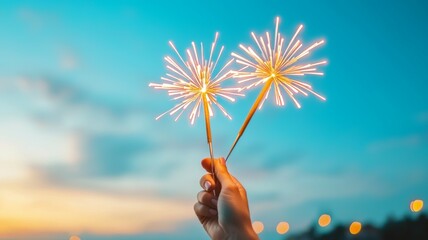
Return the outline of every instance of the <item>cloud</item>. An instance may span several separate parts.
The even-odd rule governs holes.
[[[128,193],[135,193],[143,191],[150,192],[158,196],[169,197],[182,197],[186,199],[192,199],[198,188],[198,179],[203,173],[198,162],[193,160],[200,158],[201,154],[196,151],[188,151],[184,154],[182,148],[172,147],[166,151],[162,151],[157,147],[151,148],[144,150],[147,146],[139,147],[133,148],[132,144],[139,144],[137,140],[129,146],[123,145],[130,141],[125,140],[108,150],[109,144],[97,146],[98,150],[93,150],[83,151],[82,154],[86,156],[79,163],[59,162],[54,164],[44,165],[33,165],[33,168],[41,178],[45,179],[59,187],[70,187],[105,192]],[[120,155],[121,151],[126,151],[130,147],[134,149]],[[97,153],[90,157],[91,152]],[[182,188],[178,186],[189,186],[186,188]],[[187,174],[189,171],[196,174]]]
[[[33,164],[38,163],[46,165],[55,163],[59,161],[65,161],[72,160],[73,156],[69,158],[69,154],[74,152],[73,147],[72,132],[54,131],[48,131],[50,129],[42,128],[28,119],[3,118],[0,122],[0,130],[2,133],[0,136],[0,161],[5,162],[18,162],[24,164]]]
[[[0,106],[5,104],[4,108],[9,110],[9,115],[14,116],[25,115],[33,120],[42,126],[65,128],[79,130],[87,132],[133,132],[147,130],[153,125],[152,117],[156,115],[143,108],[144,102],[140,102],[132,104],[122,104],[112,101],[107,97],[103,98],[76,85],[70,80],[49,76],[19,76],[17,77],[6,77],[0,78],[0,92],[2,92]]]
[[[375,141],[368,144],[367,148],[368,152],[373,153],[378,153],[396,150],[397,149],[412,149],[420,146],[428,142],[428,132],[425,130],[419,132],[407,134],[408,135],[396,136],[392,137]],[[428,112],[422,112],[417,114],[415,118],[415,122],[422,124],[428,123]]]
[[[350,169],[345,170],[335,174],[316,173],[308,171],[301,164],[292,166],[288,166],[285,168],[281,168],[267,175],[250,180],[250,188],[255,193],[259,192],[265,194],[268,192],[282,192],[281,198],[284,197],[287,199],[286,204],[282,203],[281,206],[289,206],[311,200],[318,199],[335,198],[357,196],[363,194],[382,195],[389,191],[384,182],[380,181],[376,175],[364,173]],[[269,186],[268,182],[276,183]],[[280,185],[281,189],[277,189]],[[292,193],[292,195],[287,195]]]
[[[416,118],[417,122],[424,124],[428,123],[428,111],[426,112],[422,112],[418,114]]]
[[[381,140],[374,142],[370,143],[368,146],[368,151],[372,153],[376,153],[385,152],[390,150],[408,148],[412,148],[417,147],[426,142],[428,138],[427,134],[423,134],[417,133],[419,134],[414,134],[401,137],[397,137]]]
[[[25,24],[32,30],[38,30],[46,26],[52,25],[58,23],[58,16],[49,12],[36,10],[36,9],[28,7],[22,7],[17,9],[16,14],[17,18],[23,22]]]
[[[62,49],[59,53],[60,58],[59,62],[60,66],[60,68],[67,71],[74,70],[79,67],[80,63],[78,58],[75,52],[69,49]]]
[[[138,136],[122,135],[114,134],[116,135],[103,134],[96,135],[87,140],[87,143],[85,147],[85,158],[81,164],[82,171],[84,171],[90,174],[98,174],[112,176],[120,175],[132,172],[135,163],[137,154],[147,151],[150,147],[150,143],[146,140]]]
[[[44,22],[43,17],[38,13],[32,9],[28,8],[20,8],[17,13],[18,17],[31,27],[33,29],[37,29],[43,26]]]

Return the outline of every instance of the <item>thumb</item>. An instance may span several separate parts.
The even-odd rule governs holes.
[[[227,169],[225,159],[223,158],[219,158],[214,160],[215,173],[222,187],[229,187],[235,185],[232,178]]]

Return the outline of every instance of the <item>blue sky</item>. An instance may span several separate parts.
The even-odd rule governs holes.
[[[290,103],[283,109],[267,103],[255,116],[228,163],[231,170],[247,186],[254,219],[266,223],[261,238],[280,239],[274,230],[278,221],[288,221],[292,231],[301,230],[313,223],[319,214],[327,212],[333,215],[333,223],[355,221],[381,223],[389,215],[400,217],[409,212],[408,203],[415,198],[428,199],[428,194],[425,190],[428,183],[428,79],[425,74],[428,64],[427,3],[420,1],[370,1],[366,0],[296,1],[277,0],[259,1],[198,1],[72,1],[3,1],[0,6],[0,198],[4,209],[0,211],[0,221],[11,224],[9,232],[0,232],[5,238],[46,239],[66,239],[75,233],[85,239],[203,239],[205,235],[199,226],[191,208],[199,190],[198,181],[203,172],[198,162],[208,155],[202,118],[193,127],[183,118],[176,122],[167,117],[155,122],[154,117],[174,106],[164,93],[148,88],[148,82],[159,82],[166,69],[163,57],[174,54],[167,44],[170,39],[183,52],[192,41],[210,44],[216,31],[220,32],[220,44],[225,46],[224,63],[240,43],[251,44],[250,31],[261,33],[274,30],[274,17],[281,16],[280,33],[290,36],[300,23],[305,25],[302,37],[305,43],[325,38],[326,44],[311,55],[310,59],[327,58],[329,62],[323,69],[325,76],[305,78],[328,99],[324,103],[314,97],[298,98],[304,107],[298,110]],[[257,93],[254,89],[236,103],[224,103],[233,117],[232,122],[218,114],[212,120],[215,156],[225,155]],[[34,226],[31,230],[24,227],[29,224]]]

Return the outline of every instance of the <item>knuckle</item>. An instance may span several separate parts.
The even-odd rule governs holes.
[[[200,191],[199,193],[198,191],[197,198],[198,202],[201,202],[202,203],[204,198],[205,192],[204,191]]]
[[[207,173],[209,174],[204,174],[206,175],[202,176],[201,180],[205,181],[210,179],[211,178],[211,174]]]
[[[199,182],[201,187],[203,188],[205,186],[203,186],[205,179],[204,177],[206,176],[203,176],[201,177]]]
[[[238,192],[239,190],[237,186],[233,184],[227,184],[225,187],[226,190],[233,192]]]
[[[203,214],[204,208],[202,204],[198,202],[197,201],[194,205],[194,210],[197,215],[199,215]]]
[[[211,159],[209,158],[206,158],[202,159],[201,163],[202,165],[206,165],[210,163]]]

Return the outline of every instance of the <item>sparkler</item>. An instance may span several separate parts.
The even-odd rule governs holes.
[[[159,89],[167,90],[169,95],[175,100],[180,100],[181,102],[177,104],[172,108],[156,118],[157,120],[166,114],[172,115],[177,114],[175,120],[176,122],[187,108],[191,108],[189,116],[191,124],[194,124],[196,118],[200,116],[201,108],[205,117],[206,135],[211,159],[213,160],[213,152],[210,122],[210,117],[213,116],[213,104],[227,117],[231,120],[231,117],[217,99],[218,96],[234,102],[236,96],[243,96],[240,92],[241,88],[224,88],[219,85],[226,80],[232,78],[234,72],[227,69],[234,60],[233,58],[225,64],[217,73],[213,73],[216,69],[218,62],[224,50],[224,46],[221,47],[217,57],[214,57],[214,52],[217,42],[219,34],[216,32],[211,48],[208,60],[204,59],[204,51],[203,44],[200,45],[200,50],[198,50],[194,42],[192,42],[192,49],[186,49],[187,59],[185,61],[171,41],[169,43],[179,58],[181,62],[175,60],[169,56],[165,57],[167,65],[168,72],[165,77],[160,77],[165,83],[150,83],[149,86]]]
[[[244,83],[248,85],[243,88],[248,89],[259,85],[264,84],[259,94],[251,108],[225,160],[227,160],[241,137],[245,131],[255,112],[263,106],[264,102],[268,97],[271,89],[273,88],[275,96],[275,101],[278,106],[285,106],[285,101],[282,93],[282,89],[286,93],[298,108],[302,107],[295,98],[295,94],[302,94],[306,96],[310,93],[325,101],[325,98],[312,90],[312,86],[307,83],[293,79],[292,76],[317,75],[323,75],[323,72],[318,72],[316,66],[326,64],[326,60],[307,64],[302,64],[298,61],[306,56],[314,49],[324,43],[323,39],[302,50],[303,45],[300,40],[295,41],[304,26],[301,24],[285,48],[285,40],[278,31],[279,25],[279,18],[277,16],[274,40],[271,44],[270,32],[266,32],[265,37],[261,36],[259,38],[252,32],[251,34],[259,50],[259,54],[250,47],[239,46],[244,52],[250,56],[250,60],[233,52],[232,56],[236,58],[237,63],[243,65],[241,69],[237,71],[234,77],[239,79],[238,83]]]

